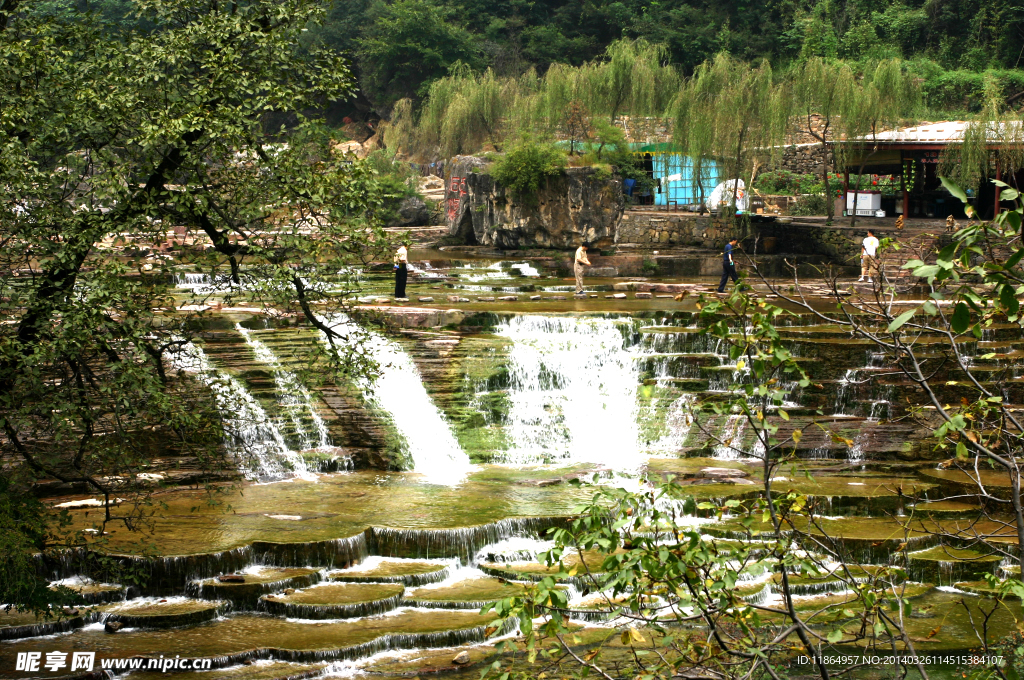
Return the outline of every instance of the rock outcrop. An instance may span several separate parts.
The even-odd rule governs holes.
[[[487,162],[475,156],[458,157],[453,165],[446,193],[446,219],[450,235],[460,238],[467,244],[492,246],[505,249],[526,246],[557,248],[573,248],[585,240],[601,245],[614,243],[616,227],[625,207],[621,181],[615,178],[601,178],[593,168],[567,168],[562,175],[548,179],[534,197],[516,197],[484,171]]]
[[[426,226],[430,224],[430,212],[423,200],[418,197],[414,196],[403,199],[398,207],[397,220],[391,226],[399,226],[403,227],[412,226]]]

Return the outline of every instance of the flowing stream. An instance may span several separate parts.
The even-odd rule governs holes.
[[[236,330],[245,338],[246,342],[253,351],[258,361],[270,367],[272,371],[280,405],[290,420],[303,450],[332,447],[326,423],[319,414],[315,402],[310,393],[301,383],[296,374],[286,369],[271,349],[240,324],[236,324]],[[311,425],[307,426],[305,422],[307,417]]]

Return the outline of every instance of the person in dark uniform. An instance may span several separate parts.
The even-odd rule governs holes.
[[[739,280],[733,257],[733,252],[738,243],[738,238],[731,238],[724,248],[723,255],[723,274],[718,289],[718,293],[723,293],[730,277],[735,283]]]
[[[408,264],[408,256],[407,243],[403,243],[398,249],[394,257],[395,279],[395,293],[394,297],[397,299],[406,299],[406,286],[408,274],[407,266]]]

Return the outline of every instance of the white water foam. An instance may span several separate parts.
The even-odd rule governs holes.
[[[506,430],[510,436],[510,447],[503,456],[506,463],[521,465],[553,461],[597,463],[618,470],[636,470],[643,462],[637,431],[637,391],[639,372],[623,331],[622,324],[614,320],[529,315],[515,317],[497,327],[496,333],[513,341],[509,354],[509,374],[511,383],[508,393],[510,405]]]

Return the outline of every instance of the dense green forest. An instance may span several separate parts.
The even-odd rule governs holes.
[[[748,61],[766,58],[781,69],[815,56],[846,60],[855,65],[892,57],[906,59],[920,80],[930,110],[956,115],[979,109],[987,85],[1012,106],[1024,105],[1024,72],[1019,70],[1024,56],[1024,3],[1017,0],[509,0],[335,0],[322,26],[311,27],[305,34],[306,45],[322,44],[350,58],[362,89],[358,99],[331,107],[333,117],[386,118],[395,102],[407,97],[421,101],[431,83],[462,63],[474,69],[493,68],[498,75],[517,75],[533,67],[543,73],[553,62],[578,65],[601,56],[609,44],[620,38],[643,38],[666,47],[669,60],[687,74],[720,51]],[[57,13],[90,10],[113,22],[131,22],[127,0],[50,0],[36,5],[38,11]]]

